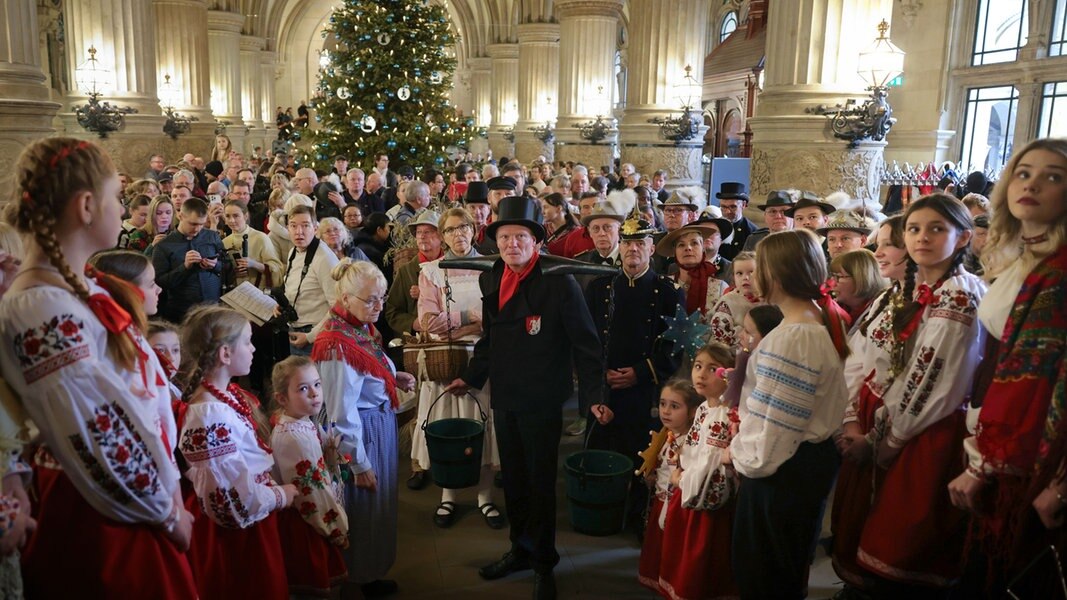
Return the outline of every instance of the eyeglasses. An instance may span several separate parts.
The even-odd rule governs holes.
[[[388,293],[378,298],[374,298],[374,297],[366,299],[358,297],[353,295],[352,297],[362,302],[366,308],[370,308],[376,305],[384,305],[388,298]]]
[[[833,273],[831,276],[832,278],[837,280],[848,279],[852,279],[852,276],[846,273]]]
[[[458,233],[465,230],[471,229],[471,226],[468,224],[464,224],[460,225],[446,228],[440,232],[444,235],[450,235]]]

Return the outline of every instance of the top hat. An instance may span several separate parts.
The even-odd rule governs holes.
[[[766,202],[758,206],[761,211],[765,211],[767,208],[780,206],[793,207],[795,203],[791,194],[782,190],[777,190],[769,193]]]
[[[488,199],[488,187],[485,181],[476,181],[468,183],[467,191],[464,200],[466,204],[489,204]]]
[[[217,178],[221,175],[224,170],[224,168],[221,162],[222,161],[214,160],[207,163],[204,168],[205,172]]]
[[[716,193],[716,198],[721,200],[724,199],[740,199],[747,202],[750,199],[747,193],[745,184],[738,182],[723,182],[720,187],[720,192]]]
[[[539,243],[545,239],[545,229],[537,220],[537,211],[533,200],[521,196],[510,196],[502,199],[497,208],[497,218],[486,227],[486,236],[494,240],[496,232],[499,227],[505,225],[519,225],[529,229]]]

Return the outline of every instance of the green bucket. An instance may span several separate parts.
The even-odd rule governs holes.
[[[603,536],[616,534],[623,529],[625,517],[625,507],[630,483],[633,477],[634,464],[632,460],[620,453],[602,450],[582,450],[567,457],[564,462],[566,477],[566,491],[570,509],[570,522],[575,531],[588,535]]]
[[[428,422],[428,416],[422,425],[426,440],[430,462],[430,471],[434,483],[444,489],[461,489],[476,485],[480,481],[485,428],[485,415],[479,404],[482,421],[463,418],[451,418]],[[431,405],[427,415],[432,414],[433,405],[445,394],[443,392]]]

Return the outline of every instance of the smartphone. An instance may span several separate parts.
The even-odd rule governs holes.
[[[210,204],[221,204],[222,200],[221,195],[217,194],[208,194],[207,197]]]

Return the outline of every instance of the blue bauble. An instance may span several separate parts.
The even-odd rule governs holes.
[[[361,157],[365,156],[365,151],[363,150],[358,150],[357,153],[357,155]]]
[[[466,127],[470,127],[474,125],[474,120],[471,118],[467,118],[465,122]]]
[[[386,22],[388,23],[392,23],[393,21],[393,17],[392,15],[388,15],[386,18]]]
[[[412,90],[413,95],[414,94],[418,94],[420,92],[420,88],[419,87],[414,87]]]
[[[320,153],[317,155],[317,159],[320,160],[325,160],[327,159],[327,155],[323,154],[324,153]]]
[[[390,119],[390,123],[396,124],[397,122],[397,118],[395,117],[393,117]]]
[[[418,76],[421,75],[421,71],[419,68],[415,68],[414,71],[414,75]]]
[[[409,150],[412,154],[415,154],[417,152],[417,148],[413,147],[410,147]]]
[[[440,156],[436,156],[438,157],[435,157],[435,164],[442,165],[444,162],[444,158]]]
[[[418,124],[417,123],[414,127],[414,131],[417,133],[421,132],[422,130],[422,125]]]
[[[446,131],[450,128],[449,127],[448,123],[441,123],[440,126],[441,131]]]
[[[385,145],[390,149],[395,149],[396,145],[397,145],[396,141],[392,140],[388,140]]]
[[[365,88],[365,84],[363,82],[359,82],[358,85],[358,89],[362,89],[361,90]]]
[[[382,111],[386,110],[385,109],[385,107],[384,103],[378,103],[376,106],[377,110]]]

